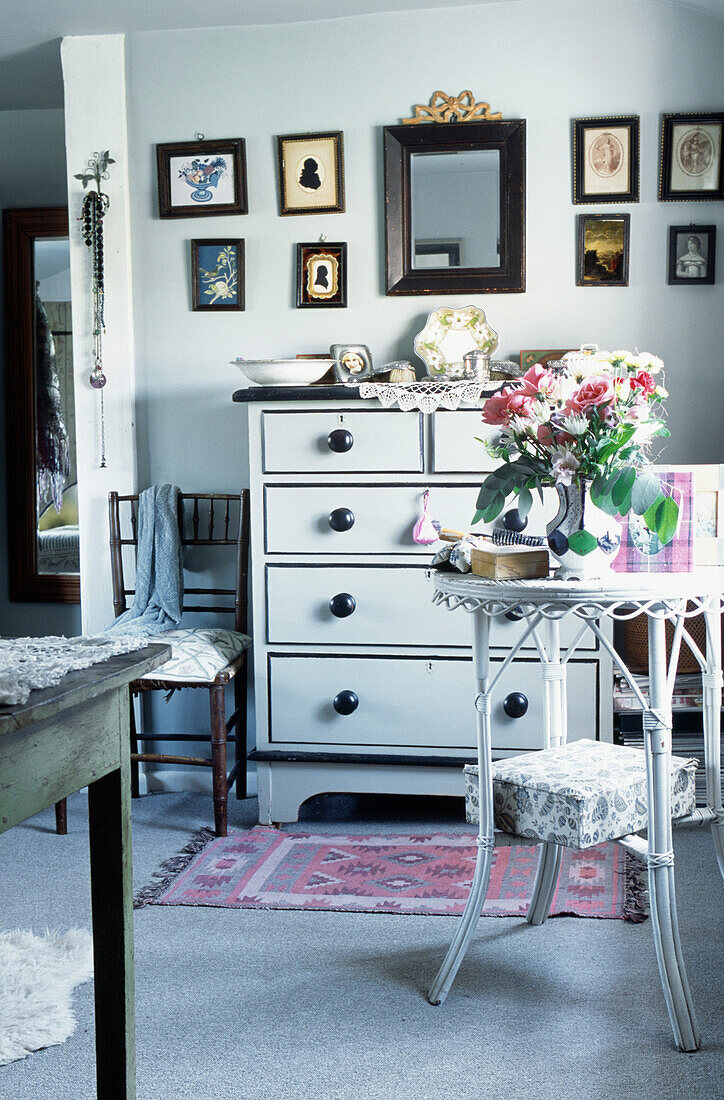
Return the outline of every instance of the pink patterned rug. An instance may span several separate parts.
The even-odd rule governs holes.
[[[461,915],[470,890],[477,850],[469,835],[447,834],[416,835],[292,834],[261,826],[221,839],[203,829],[181,853],[165,863],[154,876],[157,881],[137,894],[136,909],[150,904],[263,909],[295,909],[428,915]],[[606,844],[583,851],[566,849],[551,914],[641,921],[645,915],[643,890],[637,863],[616,846]],[[496,847],[484,916],[518,916],[526,914],[537,867],[538,849],[530,845]]]

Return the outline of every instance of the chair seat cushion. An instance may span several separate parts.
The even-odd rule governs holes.
[[[244,651],[251,644],[251,639],[245,634],[227,630],[210,628],[175,629],[149,638],[148,644],[156,643],[171,644],[172,656],[166,663],[140,678],[144,680],[182,681],[204,683],[214,680],[217,674]]]
[[[647,827],[647,788],[644,750],[581,739],[561,747],[525,754],[493,763],[493,796],[495,825],[504,832],[581,849],[637,832]],[[696,760],[672,756],[671,783],[672,818],[682,817],[694,810]],[[465,769],[467,821],[477,823],[479,819],[478,765],[467,765]]]

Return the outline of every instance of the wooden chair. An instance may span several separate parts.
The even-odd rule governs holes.
[[[130,684],[131,698],[152,691],[173,691],[186,688],[209,690],[211,759],[168,754],[139,752],[134,710],[131,704],[131,780],[133,797],[139,797],[139,761],[210,767],[212,771],[215,830],[218,836],[226,836],[228,791],[235,783],[237,799],[246,797],[246,663],[248,650],[244,649],[212,676],[195,673],[187,678],[163,675],[166,665]],[[234,615],[234,634],[223,640],[234,643],[247,632],[247,585],[249,542],[249,490],[236,494],[180,494],[186,520],[181,542],[184,547],[214,547],[233,546],[236,550],[234,588],[184,587],[184,615],[195,613],[230,613]],[[134,594],[134,588],[127,588],[124,573],[123,547],[138,545],[138,494],[121,496],[113,491],[109,495],[111,566],[115,616],[127,610],[127,597]],[[208,642],[203,627],[158,636],[173,643],[175,634],[191,635],[192,646],[197,639]],[[235,729],[235,764],[227,776],[227,735]],[[225,687],[234,680],[234,713],[226,720]],[[164,736],[153,734],[147,739],[157,741],[197,740],[196,735],[172,734]],[[65,801],[56,805],[57,832],[65,832]],[[190,597],[227,597],[227,602],[194,603],[186,600]],[[232,513],[239,502],[239,522],[234,534]],[[122,533],[121,510],[129,514]],[[221,636],[230,632],[215,631]]]

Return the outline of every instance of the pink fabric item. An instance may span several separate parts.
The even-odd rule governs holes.
[[[141,893],[139,904],[188,905],[261,909],[298,909],[409,914],[462,915],[474,873],[477,847],[470,834],[376,835],[286,833],[260,825],[244,833],[211,839],[183,870],[161,886]],[[628,893],[625,852],[613,845],[602,845],[585,851],[566,849],[551,914],[563,914],[614,919],[632,919],[632,900]],[[539,849],[532,845],[496,847],[484,916],[520,916],[526,913],[536,873]]]
[[[428,515],[429,491],[425,491],[423,495],[423,512],[413,528],[413,541],[418,544],[428,545],[438,541],[438,532]]]

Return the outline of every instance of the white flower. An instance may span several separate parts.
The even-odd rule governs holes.
[[[588,418],[581,414],[571,413],[564,418],[561,422],[562,429],[567,433],[574,436],[581,436],[588,430],[589,426]]]
[[[633,354],[627,350],[615,350],[608,354],[608,360],[613,366],[626,365],[634,358]]]
[[[653,375],[658,374],[664,367],[663,361],[657,356],[645,352],[638,355],[635,359],[635,364],[637,369],[644,369]]]
[[[586,379],[593,375],[600,375],[606,373],[610,373],[608,362],[601,359],[594,355],[580,358],[575,364],[568,368],[568,374],[575,382],[578,385]]]
[[[580,464],[570,450],[564,448],[551,453],[551,463],[556,484],[567,485],[571,485],[576,472]]]

